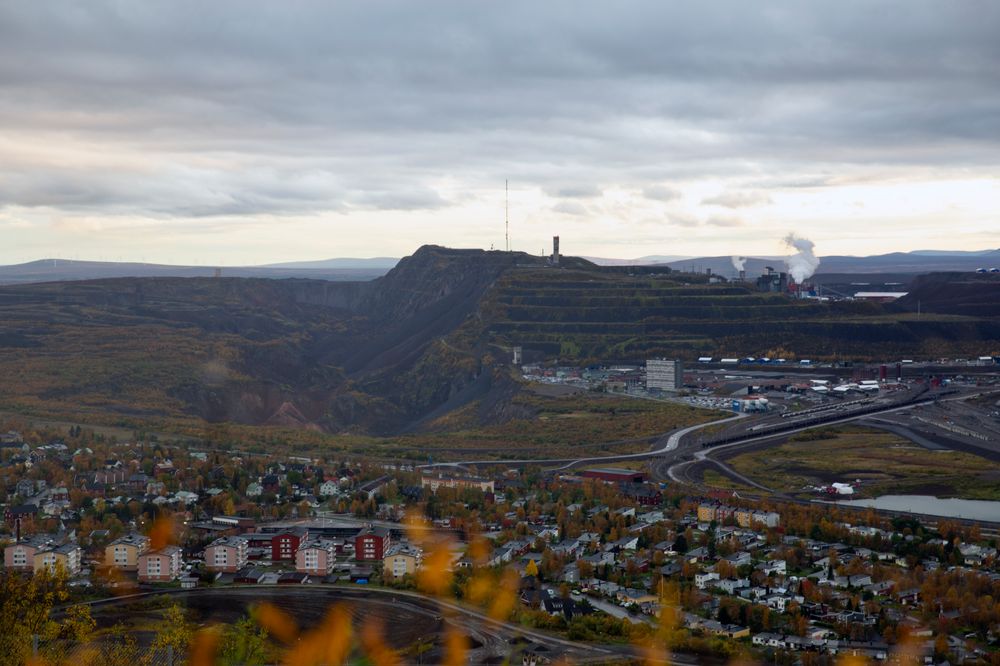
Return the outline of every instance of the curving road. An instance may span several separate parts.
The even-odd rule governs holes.
[[[759,483],[737,472],[723,462],[713,457],[714,453],[723,450],[761,443],[782,438],[819,427],[843,424],[907,410],[920,406],[933,404],[937,401],[944,402],[967,400],[981,395],[977,393],[940,398],[932,398],[895,406],[888,406],[884,409],[864,414],[851,415],[817,424],[810,425],[784,431],[778,434],[764,434],[743,439],[737,442],[715,446],[708,449],[695,450],[694,459],[672,463],[666,470],[666,475],[673,481],[683,483],[692,483],[692,480],[683,477],[683,470],[689,466],[705,462],[711,463],[723,471],[726,475],[739,480],[743,483],[771,493],[775,492]]]
[[[627,460],[638,460],[658,457],[674,452],[679,448],[682,438],[686,435],[704,428],[745,418],[747,414],[741,413],[731,417],[690,426],[663,434],[654,444],[654,450],[636,453],[574,458],[486,460],[432,463],[415,466],[419,469],[429,469],[464,468],[468,466],[487,465],[522,466],[527,465],[561,465],[554,470],[564,470],[583,464],[620,462]]]

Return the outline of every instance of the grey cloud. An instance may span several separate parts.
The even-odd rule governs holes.
[[[763,193],[757,192],[735,191],[730,191],[708,198],[702,200],[702,204],[719,206],[729,208],[740,208],[761,205],[771,203],[770,197]]]
[[[558,187],[554,187],[546,188],[546,193],[553,197],[562,198],[595,198],[600,197],[603,193],[602,189],[592,185],[577,184]]]
[[[348,198],[348,202],[359,207],[380,210],[430,210],[437,209],[447,206],[448,202],[435,191],[428,189],[401,189],[399,190],[375,191],[366,191]]]
[[[562,201],[552,207],[553,212],[574,216],[581,216],[585,215],[589,212],[587,207],[575,201]]]
[[[943,169],[994,167],[1000,162],[1000,43],[1000,4],[887,1],[876,11],[863,2],[777,3],[724,2],[703,7],[635,0],[618,3],[517,2],[499,5],[459,2],[250,3],[233,1],[153,3],[2,3],[0,16],[0,123],[6,134],[113,149],[158,166],[152,177],[133,171],[58,170],[39,163],[18,168],[13,183],[0,183],[0,205],[46,205],[69,209],[126,210],[159,215],[290,213],[368,208],[406,210],[449,206],[431,184],[442,178],[458,178],[467,189],[494,188],[507,177],[566,199],[597,197],[600,189],[576,182],[631,187],[653,200],[669,201],[674,191],[661,184],[705,177],[758,178],[763,173],[794,184],[801,174],[850,171],[873,166],[931,165]],[[21,157],[0,144],[0,166]]]
[[[662,185],[650,185],[642,189],[643,196],[648,199],[665,202],[677,199],[681,196],[680,192],[672,188]]]
[[[682,214],[674,214],[669,217],[670,222],[675,226],[690,227],[694,227],[699,225],[699,220],[693,216]]]
[[[705,224],[710,226],[725,227],[736,227],[743,226],[743,222],[740,218],[728,216],[712,216],[705,220]]]

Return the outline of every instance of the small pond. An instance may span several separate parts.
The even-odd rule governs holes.
[[[852,506],[872,507],[878,509],[906,512],[946,517],[1000,522],[1000,501],[972,500],[949,498],[945,499],[922,495],[886,495],[879,498],[838,501],[837,504]]]

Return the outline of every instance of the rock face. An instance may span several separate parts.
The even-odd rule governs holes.
[[[509,370],[508,347],[519,344],[533,360],[562,358],[577,363],[592,359],[640,360],[649,356],[762,355],[778,347],[811,358],[970,352],[1000,344],[995,276],[926,277],[908,298],[893,306],[846,302],[829,304],[759,293],[746,284],[711,284],[706,276],[679,275],[661,267],[599,267],[565,256],[559,269],[547,267],[545,259],[522,254],[424,246],[381,278],[367,282],[240,278],[131,278],[0,287],[0,376],[19,379],[0,383],[0,405],[52,414],[117,413],[123,417],[178,418],[387,434],[427,427],[456,408],[485,423],[513,418],[511,400],[517,389]],[[893,309],[910,307],[918,294],[925,310],[948,307],[966,319],[892,316]]]
[[[913,281],[906,296],[893,303],[893,307],[912,312],[918,311],[955,315],[979,317],[1000,317],[1000,273],[965,273],[938,273],[920,276]]]
[[[537,266],[545,262],[523,254],[449,249],[426,245],[381,278],[368,282],[330,282],[321,280],[230,278],[129,278],[0,287],[0,370],[27,371],[31,377],[28,400],[13,390],[0,390],[0,399],[18,404],[47,404],[55,410],[72,412],[83,402],[98,402],[105,410],[168,416],[194,415],[215,422],[287,425],[380,433],[397,432],[447,400],[478,392],[467,387],[482,386],[479,342],[463,346],[442,341],[476,313],[484,293],[503,272],[518,265]],[[143,384],[142,410],[138,410],[132,384]],[[73,381],[73,368],[88,381]]]

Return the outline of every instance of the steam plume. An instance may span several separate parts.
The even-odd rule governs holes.
[[[732,264],[737,271],[743,271],[748,257],[732,255],[731,260]]]
[[[797,283],[801,283],[814,274],[820,263],[819,258],[814,255],[814,243],[807,239],[797,237],[794,233],[790,233],[783,239],[786,245],[798,251],[786,260],[789,272]]]

